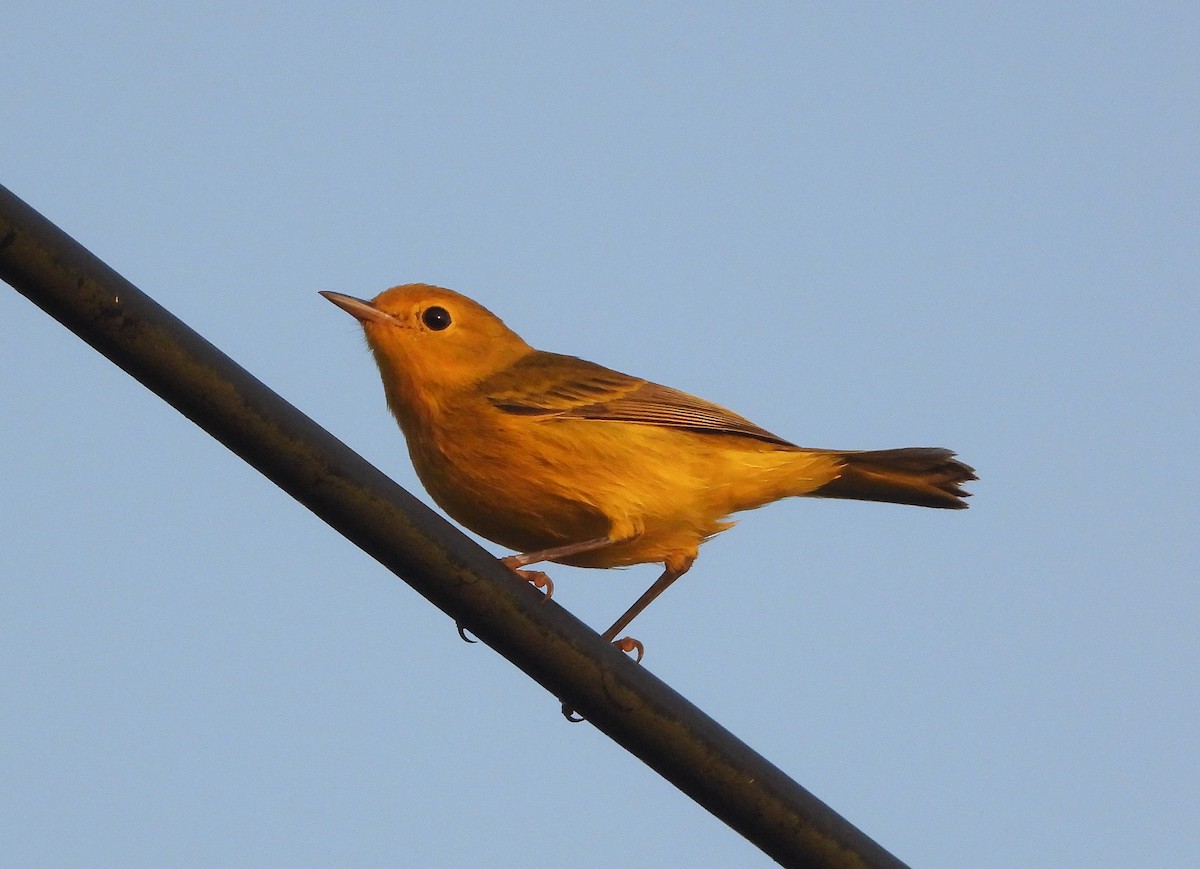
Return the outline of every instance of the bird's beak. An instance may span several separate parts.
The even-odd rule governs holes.
[[[377,308],[370,302],[351,296],[329,291],[319,291],[321,295],[359,320],[365,322],[369,321],[395,323],[394,317]]]

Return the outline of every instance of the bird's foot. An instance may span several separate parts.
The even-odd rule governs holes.
[[[635,663],[640,663],[644,655],[644,645],[637,639],[627,636],[618,640],[612,641],[612,645],[625,654],[633,654]],[[561,709],[563,716],[572,723],[578,723],[587,720],[578,714],[570,704],[563,703]]]
[[[554,589],[554,583],[547,574],[541,571],[519,569],[514,567],[513,570],[519,577],[528,582],[537,589],[544,590],[544,597],[543,602],[548,600],[552,597]]]
[[[613,645],[621,651],[627,654],[633,653],[635,663],[640,663],[644,655],[644,647],[641,641],[627,636],[620,639],[613,641]]]

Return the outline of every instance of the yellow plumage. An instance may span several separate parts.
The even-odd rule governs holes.
[[[854,453],[801,448],[710,402],[573,357],[534,350],[484,307],[453,291],[416,283],[391,289],[368,302],[332,293],[322,294],[359,319],[381,373],[389,405],[405,434],[414,468],[432,497],[451,517],[486,538],[524,554],[504,560],[515,568],[545,560],[585,567],[615,567],[649,562],[665,564],[665,575],[604,635],[610,640],[658,593],[690,567],[703,540],[731,526],[727,516],[789,496],[841,497],[955,508],[966,506],[959,483],[976,477],[948,451],[926,447]]]

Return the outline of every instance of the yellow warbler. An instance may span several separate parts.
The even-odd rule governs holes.
[[[603,636],[610,641],[662,591],[692,566],[701,543],[732,525],[727,516],[789,496],[844,498],[955,509],[967,507],[960,484],[976,478],[972,469],[941,448],[908,448],[873,451],[841,451],[801,448],[708,401],[571,356],[535,350],[481,305],[451,290],[420,284],[390,288],[370,302],[330,291],[321,294],[360,320],[382,376],[388,404],[403,431],[416,472],[431,496],[449,515],[481,536],[521,553],[501,560],[514,569],[545,561],[596,568],[663,562],[664,573]],[[539,586],[552,588],[543,573],[518,571]],[[641,643],[626,636],[617,645],[641,656]]]

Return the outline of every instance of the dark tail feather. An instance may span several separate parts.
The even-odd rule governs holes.
[[[973,468],[955,459],[952,451],[939,448],[902,448],[886,450],[845,452],[837,454],[846,463],[838,477],[810,494],[817,497],[879,501],[939,508],[962,509],[969,505],[962,499],[970,495],[960,487],[962,483],[977,479]]]

